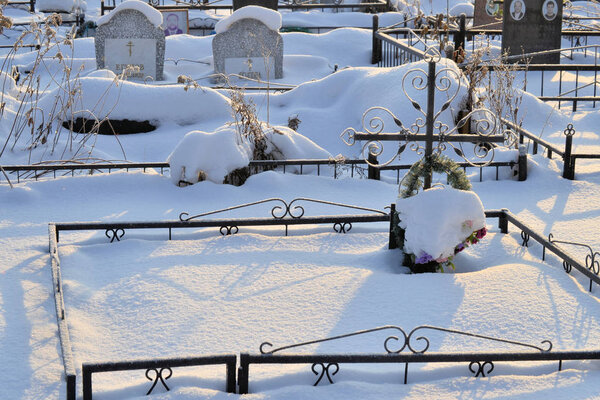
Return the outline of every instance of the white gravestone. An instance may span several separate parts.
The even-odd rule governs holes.
[[[132,67],[127,78],[137,80],[144,80],[149,77],[155,80],[162,80],[163,76],[165,45],[165,38],[162,26],[162,14],[147,4],[139,0],[129,0],[120,4],[109,14],[99,19],[95,39],[96,60],[98,69],[107,68],[120,75],[127,67]]]
[[[238,75],[253,79],[270,80],[283,78],[283,41],[278,31],[281,26],[281,15],[277,11],[255,6],[247,6],[236,11],[229,17],[221,21],[215,26],[216,33],[212,43],[215,74]]]

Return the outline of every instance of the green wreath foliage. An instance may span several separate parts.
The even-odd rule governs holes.
[[[418,162],[412,165],[409,171],[401,184],[402,189],[399,195],[403,198],[408,198],[418,193],[419,189],[423,187],[423,178],[433,172],[440,173],[446,173],[448,178],[448,182],[451,187],[461,190],[471,190],[471,184],[463,169],[455,162],[448,157],[443,155],[432,155],[434,156],[424,158]]]

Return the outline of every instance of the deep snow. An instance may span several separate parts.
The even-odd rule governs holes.
[[[559,261],[551,256],[541,263],[541,246],[521,247],[521,235],[513,226],[509,235],[500,235],[493,219],[487,221],[490,232],[481,243],[456,256],[456,273],[409,275],[400,265],[401,251],[387,251],[387,224],[355,225],[347,235],[333,233],[330,226],[291,228],[289,238],[279,229],[243,229],[235,236],[221,237],[216,229],[176,232],[173,241],[166,241],[166,232],[127,232],[123,242],[108,244],[103,231],[62,234],[60,245],[66,304],[77,368],[84,362],[127,358],[224,352],[256,352],[264,340],[281,345],[394,323],[407,329],[427,324],[538,344],[542,340],[552,340],[555,349],[599,349],[598,287],[588,294],[588,281],[576,272],[565,274]],[[396,200],[398,187],[386,175],[381,182],[348,178],[339,179],[268,172],[253,176],[242,188],[205,182],[184,188],[175,187],[166,176],[150,172],[68,177],[16,184],[13,190],[0,179],[0,353],[8,365],[1,397],[11,399],[65,398],[49,267],[47,224],[54,221],[117,221],[177,219],[180,212],[203,212],[272,197],[308,197],[382,209]],[[284,126],[291,115],[301,118],[299,132],[333,155],[357,156],[359,148],[345,146],[338,135],[349,126],[360,129],[362,113],[371,106],[386,106],[407,123],[416,117],[399,88],[405,67],[385,69],[370,68],[370,31],[344,28],[321,35],[283,33],[287,58],[285,83],[300,85],[286,94],[248,94],[258,106],[261,120]],[[567,362],[559,373],[555,363],[497,364],[492,376],[473,379],[465,365],[411,365],[408,385],[401,385],[403,370],[399,367],[341,367],[335,385],[312,387],[315,378],[308,366],[252,369],[249,399],[338,399],[427,398],[594,399],[600,391],[598,362]],[[95,156],[107,159],[127,159],[137,161],[164,161],[188,131],[213,131],[231,120],[227,91],[184,88],[174,83],[182,73],[196,78],[210,75],[210,55],[210,39],[183,35],[167,38],[166,84],[157,86],[123,82],[98,106],[96,96],[85,95],[82,104],[100,114],[114,107],[111,115],[144,117],[160,122],[157,130],[147,134],[97,139]],[[562,161],[530,156],[528,181],[515,182],[509,169],[501,169],[499,182],[489,170],[480,184],[474,175],[473,187],[486,209],[508,208],[533,227],[560,240],[583,242],[600,249],[600,163],[591,161],[578,162],[576,182],[561,179]],[[575,122],[575,151],[598,152],[598,111],[587,108],[574,114],[525,94],[521,110],[525,127],[554,143],[563,144],[566,123]],[[239,398],[223,393],[222,368],[209,368],[197,370],[175,369],[168,394],[156,389],[155,399]],[[141,373],[109,374],[93,378],[101,399],[143,398],[149,383]],[[87,93],[102,94],[115,77],[95,71],[92,39],[77,39],[72,60],[84,68],[83,86]],[[381,337],[377,335],[308,348],[306,352],[359,351],[383,352]],[[447,335],[431,335],[433,350],[454,351],[479,348],[506,349]],[[23,145],[1,157],[1,164],[24,164],[29,156]],[[42,86],[50,84],[43,108],[57,92],[49,76],[60,66],[49,58]],[[239,217],[269,216],[270,207],[260,207],[231,213]],[[307,207],[307,215],[338,213],[345,210],[315,205]],[[421,6],[443,13],[447,2],[435,0]],[[16,64],[26,66],[33,61],[33,53],[20,52]],[[88,0],[88,13],[98,17],[98,1]],[[316,18],[337,23],[341,16],[323,13]],[[536,74],[527,76],[532,88],[541,86]],[[515,150],[496,155],[500,159],[515,159]],[[10,13],[23,20],[30,17],[14,8]],[[404,154],[402,163],[415,161],[415,154]],[[310,18],[297,12],[282,18]],[[590,61],[577,53],[573,63]],[[585,252],[568,248],[583,261]],[[451,110],[441,117],[447,122],[452,120]],[[9,32],[3,42],[13,40],[15,32]],[[7,96],[7,110],[15,107]],[[4,93],[15,98],[14,89]]]

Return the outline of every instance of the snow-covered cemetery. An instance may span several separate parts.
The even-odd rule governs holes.
[[[600,399],[600,2],[589,0],[0,0],[0,355],[4,376],[0,399],[507,399]]]

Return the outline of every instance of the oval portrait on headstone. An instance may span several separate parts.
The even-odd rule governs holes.
[[[486,0],[486,6],[485,8],[487,15],[491,16],[495,16],[498,14],[499,10],[499,5],[497,2],[496,4],[494,0]]]
[[[556,0],[546,0],[543,4],[542,8],[542,12],[545,19],[549,21],[550,21],[554,20],[557,16],[558,10],[558,6],[556,2]]]
[[[526,10],[525,4],[523,0],[512,0],[510,7],[510,14],[513,19],[517,21],[521,20],[524,17]]]

